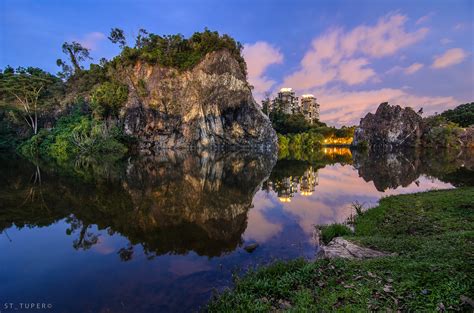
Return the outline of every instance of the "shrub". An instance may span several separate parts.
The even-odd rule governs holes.
[[[128,86],[114,82],[106,82],[94,88],[91,95],[91,106],[94,116],[99,119],[105,119],[109,117],[117,117],[119,113],[120,109],[124,104],[128,97]]]
[[[51,159],[62,162],[84,156],[98,156],[115,155],[119,157],[126,153],[127,149],[119,140],[121,133],[117,127],[108,127],[104,122],[91,119],[90,117],[74,113],[59,120],[54,128],[50,131],[43,130],[20,146],[19,152],[28,157],[34,157],[38,156]]]
[[[324,244],[329,244],[329,243],[333,238],[342,236],[351,235],[352,233],[351,229],[345,225],[341,224],[334,224],[330,225],[322,226],[320,227],[321,235],[321,240],[322,240]]]

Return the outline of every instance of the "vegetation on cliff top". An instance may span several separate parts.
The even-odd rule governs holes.
[[[243,45],[226,34],[221,35],[216,31],[211,31],[207,28],[202,32],[196,32],[188,38],[180,34],[159,36],[141,29],[136,39],[133,47],[126,46],[126,39],[121,29],[113,29],[109,38],[112,42],[119,44],[122,49],[122,53],[111,61],[111,66],[116,66],[122,64],[128,65],[140,61],[152,64],[158,64],[163,66],[176,68],[180,70],[187,70],[192,68],[204,58],[208,53],[221,50],[227,50],[238,62],[244,74],[247,74],[246,64],[242,54]]]
[[[474,102],[458,105],[456,108],[444,111],[441,115],[449,121],[457,124],[462,127],[466,127],[474,125]]]
[[[225,292],[209,304],[208,309],[212,312],[241,311],[253,311],[266,312],[274,310],[307,311],[319,312],[340,311],[426,311],[466,311],[473,308],[466,302],[472,301],[467,298],[474,293],[474,280],[472,274],[472,263],[474,232],[474,187],[387,197],[382,199],[377,207],[369,210],[355,219],[355,234],[346,238],[375,249],[398,253],[394,256],[360,261],[340,259],[328,260],[324,259],[311,262],[300,260],[288,262],[279,262],[249,273],[242,278],[237,278],[234,290]]]

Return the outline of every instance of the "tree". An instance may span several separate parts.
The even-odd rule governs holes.
[[[93,112],[94,116],[99,119],[103,118],[107,119],[109,117],[117,117],[119,113],[120,109],[126,101],[128,96],[128,87],[124,85],[114,82],[106,82],[102,84],[97,86],[92,92],[91,97],[91,105]]]
[[[62,46],[62,50],[69,58],[72,64],[74,69],[74,73],[78,73],[78,72],[82,71],[82,66],[81,68],[80,63],[88,59],[92,59],[90,56],[90,50],[82,46],[80,43],[73,41],[72,43],[64,42]],[[64,64],[63,60],[58,60],[57,63],[59,65]]]
[[[109,37],[108,35],[108,39],[113,43],[116,44],[118,43],[120,48],[123,49],[126,45],[126,39],[124,33],[124,31],[118,28],[112,28]]]
[[[137,38],[136,39],[135,48],[142,48],[146,46],[149,40],[148,32],[144,29],[140,29],[138,32]]]
[[[11,99],[7,99],[20,106],[23,112],[22,118],[23,118],[32,130],[34,134],[38,134],[38,115],[41,108],[47,104],[45,99],[48,94],[48,88],[58,82],[58,78],[38,68],[31,67],[25,68],[20,67],[13,72],[10,69],[8,72],[4,72],[1,78],[0,92],[11,96]]]

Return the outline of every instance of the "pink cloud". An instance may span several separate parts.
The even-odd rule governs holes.
[[[261,96],[273,86],[277,83],[265,76],[265,72],[270,65],[277,64],[281,64],[283,61],[283,56],[278,49],[266,42],[259,41],[253,44],[245,44],[244,46],[243,55],[247,64],[248,72],[248,78],[251,85],[254,86],[254,96],[258,97]]]
[[[413,63],[413,64],[404,69],[405,74],[409,75],[413,74],[417,72],[424,67],[424,65],[420,63]]]
[[[97,49],[99,43],[106,38],[105,34],[104,34],[100,32],[92,32],[87,34],[82,38],[78,40],[77,41],[83,46],[93,51]]]
[[[375,26],[359,26],[350,31],[346,32],[339,28],[333,29],[314,39],[311,46],[302,59],[300,69],[284,78],[283,85],[292,87],[299,90],[322,86],[335,81],[342,82],[348,85],[354,85],[361,84],[376,78],[376,72],[370,67],[370,58],[379,58],[391,55],[403,48],[422,40],[428,32],[428,28],[421,28],[412,32],[405,31],[406,16],[399,14],[389,14],[379,19]]]
[[[461,63],[468,55],[469,54],[462,49],[460,48],[454,48],[446,51],[444,54],[440,55],[434,57],[434,61],[432,65],[431,66],[432,68],[439,69],[447,67]]]
[[[386,74],[392,74],[403,73],[407,75],[411,75],[417,72],[424,67],[424,65],[420,63],[414,63],[409,66],[405,67],[398,66],[395,66],[387,71],[386,70]]]

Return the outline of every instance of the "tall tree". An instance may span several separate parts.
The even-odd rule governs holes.
[[[40,111],[46,104],[45,97],[48,93],[48,88],[58,82],[58,78],[38,68],[29,67],[25,69],[20,67],[14,71],[4,72],[0,79],[0,91],[6,95],[10,96],[10,100],[21,108],[23,113],[22,117],[32,130],[34,134],[38,134],[38,115]]]
[[[123,49],[126,45],[126,39],[123,30],[118,28],[112,28],[109,37],[108,35],[108,39],[113,43],[116,44],[118,43],[120,48]]]
[[[88,59],[92,59],[90,56],[90,50],[82,46],[80,43],[73,41],[72,43],[64,42],[62,46],[62,50],[69,58],[73,66],[74,70],[75,73],[80,72],[82,69],[81,65],[80,67],[80,62],[82,62]]]
[[[138,48],[142,48],[146,46],[149,40],[149,36],[148,33],[145,29],[141,29],[138,31],[138,35],[136,39],[135,47]]]

